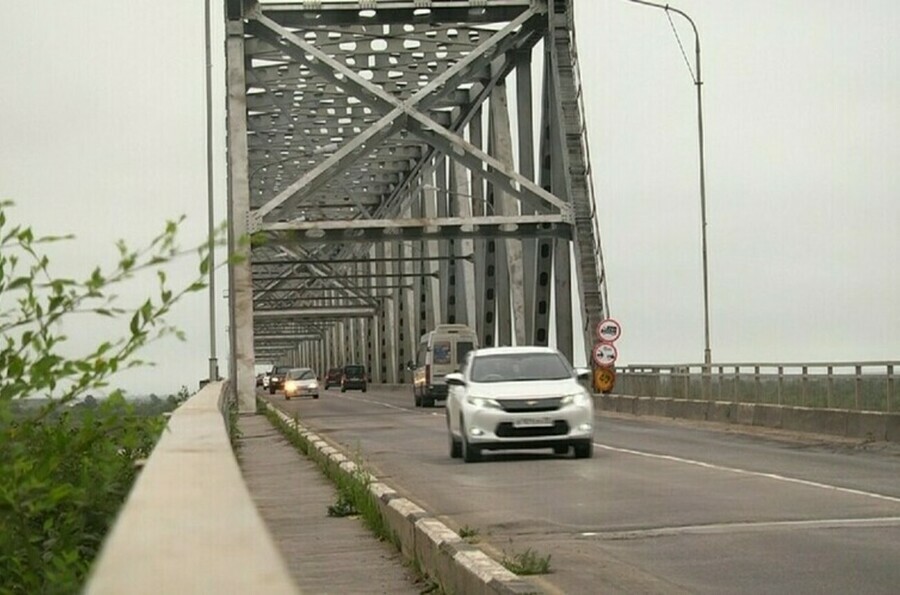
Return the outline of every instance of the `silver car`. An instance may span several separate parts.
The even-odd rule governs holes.
[[[309,368],[294,368],[289,370],[284,379],[283,388],[286,400],[290,400],[293,397],[310,396],[314,399],[319,399],[319,385],[317,377],[314,371]]]
[[[467,462],[477,461],[484,450],[551,448],[557,454],[567,454],[572,447],[576,458],[588,458],[592,456],[594,414],[592,397],[578,380],[590,376],[590,369],[573,369],[564,356],[555,349],[543,347],[482,348],[469,353],[461,372],[448,374],[445,379],[449,389],[446,411],[451,457],[462,458]]]

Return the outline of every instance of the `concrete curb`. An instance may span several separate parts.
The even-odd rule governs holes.
[[[414,562],[430,577],[438,582],[446,593],[461,593],[477,595],[539,595],[544,592],[505,568],[478,548],[466,542],[456,533],[439,520],[413,502],[403,497],[389,485],[370,475],[369,491],[376,501],[390,531],[395,535],[404,558]],[[310,430],[266,401],[265,406],[287,425],[293,428],[341,471],[349,475],[358,471],[358,466],[343,453],[326,442]]]

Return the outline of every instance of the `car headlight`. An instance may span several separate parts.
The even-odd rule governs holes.
[[[314,381],[310,383],[309,388],[313,389],[317,389],[319,385],[318,386],[318,382]]]
[[[288,390],[293,390],[295,387],[295,383],[291,381],[287,381],[286,383],[285,381],[285,389]]]
[[[561,405],[565,406],[568,405],[584,406],[589,404],[590,398],[585,392],[579,392],[568,395],[563,396],[561,400]]]
[[[482,397],[475,397],[471,396],[467,398],[467,402],[472,405],[476,407],[498,409],[502,409],[501,405],[495,400],[490,398]]]

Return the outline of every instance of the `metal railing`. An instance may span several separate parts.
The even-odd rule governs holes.
[[[900,393],[897,389],[895,371],[900,365],[900,361],[877,361],[871,362],[777,363],[731,363],[715,364],[707,368],[704,364],[643,364],[618,367],[614,392],[622,395],[666,397],[682,399],[723,401],[891,413],[900,411]]]

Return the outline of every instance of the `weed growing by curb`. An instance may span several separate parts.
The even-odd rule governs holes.
[[[230,399],[227,403],[227,419],[229,440],[233,451],[237,453],[240,447],[240,439],[243,435],[238,427],[239,408],[236,399]]]
[[[370,474],[364,470],[359,460],[355,461],[356,468],[350,472],[346,472],[325,455],[311,445],[308,439],[293,427],[289,426],[275,412],[267,411],[266,416],[287,438],[295,446],[304,454],[318,465],[320,469],[337,487],[338,497],[337,503],[329,507],[329,516],[347,516],[358,514],[366,525],[380,540],[387,541],[399,546],[398,540],[389,529],[374,497],[369,490],[372,479]]]
[[[529,547],[522,552],[514,552],[510,557],[504,550],[504,556],[500,563],[514,574],[521,575],[529,575],[548,574],[552,572],[550,566],[551,555],[541,556]]]
[[[297,450],[313,461],[327,478],[335,484],[338,494],[336,502],[328,507],[328,515],[335,517],[359,516],[365,525],[378,539],[391,543],[398,552],[402,552],[400,537],[389,528],[382,514],[376,499],[368,489],[374,478],[363,468],[361,451],[357,450],[353,457],[354,468],[350,471],[343,469],[311,444],[310,440],[293,426],[283,420],[278,414],[267,407],[265,402],[260,399],[259,403],[267,418]],[[444,590],[421,566],[417,558],[404,560],[404,564],[414,572],[424,586],[420,593],[424,595],[444,595]],[[297,423],[299,419],[295,416],[292,422]]]
[[[466,525],[460,529],[458,533],[461,538],[465,540],[469,543],[473,543],[477,541],[480,533],[479,529],[470,527]]]
[[[328,516],[335,517],[348,517],[358,515],[359,513],[350,498],[345,493],[339,493],[337,501],[334,504],[327,506]]]

